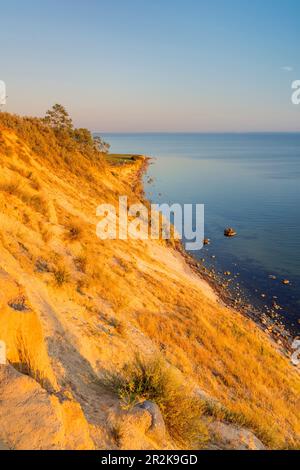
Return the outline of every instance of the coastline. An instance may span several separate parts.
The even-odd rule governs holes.
[[[225,305],[212,287],[187,261],[187,254],[171,240],[135,240],[127,239],[101,240],[94,234],[98,220],[95,209],[101,203],[117,206],[121,196],[127,195],[130,204],[144,202],[142,176],[151,160],[144,156],[137,161],[132,155],[118,156],[109,163],[93,167],[93,178],[85,166],[86,160],[79,161],[80,172],[65,162],[57,162],[49,147],[47,158],[35,153],[24,138],[10,129],[1,133],[5,143],[2,153],[4,176],[0,194],[2,198],[2,224],[4,235],[1,240],[1,282],[3,294],[1,301],[0,338],[8,345],[7,365],[2,368],[1,395],[7,397],[0,405],[1,439],[10,448],[119,448],[153,448],[147,424],[135,427],[131,420],[132,414],[121,409],[121,396],[115,391],[103,391],[103,380],[107,373],[120,374],[129,366],[135,366],[137,355],[144,359],[160,357],[164,365],[174,371],[177,386],[186,383],[188,400],[198,396],[205,407],[202,418],[192,412],[191,420],[198,416],[208,433],[209,445],[214,446],[215,438],[206,426],[208,419],[217,425],[221,421],[227,430],[243,429],[260,440],[268,448],[295,448],[298,444],[297,398],[299,394],[299,376],[288,359],[278,352],[263,332],[250,320]],[[126,432],[117,443],[108,423],[118,426],[123,423]],[[158,441],[155,448],[176,448],[176,442],[168,437],[166,442]],[[55,430],[59,429],[59,440],[48,427],[50,417],[55,416]],[[31,170],[40,183],[37,189],[32,188],[32,180],[26,177]],[[42,398],[44,404],[32,422],[32,410]],[[27,194],[36,194],[45,205],[36,207],[36,198],[30,200]],[[22,180],[22,189],[6,183],[17,178]],[[24,383],[32,385],[30,397],[24,395]],[[64,142],[53,136],[59,147],[64,149]],[[30,213],[30,219],[22,217],[17,220],[16,215]],[[187,408],[179,408],[185,421]],[[15,166],[11,167],[11,151],[15,157]],[[30,158],[24,162],[22,157],[25,150]],[[236,448],[238,444],[230,443],[226,448]],[[176,412],[181,401],[175,400]],[[38,444],[31,440],[39,435]],[[20,353],[20,338],[24,347]],[[74,430],[74,415],[78,425]],[[18,442],[13,441],[17,431]],[[13,417],[6,420],[7,412]]]
[[[291,345],[294,338],[292,330],[288,329],[285,324],[283,328],[281,323],[270,317],[265,314],[262,309],[257,308],[248,301],[243,303],[242,296],[239,301],[241,305],[237,306],[237,300],[229,288],[222,285],[223,281],[216,274],[206,267],[194,256],[187,252],[181,240],[175,242],[176,249],[184,259],[186,263],[201,280],[205,281],[210,288],[215,292],[220,302],[229,308],[241,314],[255,323],[274,345],[285,357],[290,358],[292,351]],[[142,178],[147,172],[150,162],[155,162],[155,158],[147,156],[139,155],[145,160],[137,174],[137,181],[140,181],[142,187],[141,194],[145,199],[145,190]],[[146,198],[147,203],[152,202]]]

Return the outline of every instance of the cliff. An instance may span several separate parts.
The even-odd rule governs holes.
[[[0,366],[0,446],[16,449],[87,449],[232,448],[298,448],[300,431],[299,410],[300,382],[298,373],[270,340],[255,324],[221,302],[211,287],[194,272],[173,243],[159,240],[100,240],[96,235],[96,207],[103,202],[117,206],[119,195],[126,195],[130,204],[144,200],[139,179],[145,163],[143,157],[120,161],[86,152],[81,143],[71,141],[39,121],[0,114],[0,339],[6,343],[8,364]]]

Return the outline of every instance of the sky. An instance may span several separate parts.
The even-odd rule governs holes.
[[[291,85],[293,80],[300,79],[300,29],[299,24],[300,0],[79,0],[0,0],[0,80],[5,81],[8,95],[6,110],[13,113],[42,116],[56,102],[63,104],[72,116],[75,125],[99,132],[225,132],[300,131],[300,107],[291,103]]]

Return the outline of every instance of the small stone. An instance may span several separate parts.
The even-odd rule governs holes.
[[[225,229],[224,232],[224,236],[229,237],[233,237],[237,235],[237,233],[233,228],[229,227]]]
[[[160,439],[164,439],[166,434],[166,429],[164,420],[160,410],[157,404],[148,400],[145,401],[137,405],[138,408],[145,410],[151,415],[152,422],[150,427],[147,433],[155,436]]]
[[[210,243],[210,239],[206,238],[203,240],[203,244],[205,245],[209,245]]]
[[[272,303],[272,307],[277,310],[280,310],[281,309],[280,305],[278,305],[274,300]]]
[[[291,282],[287,279],[285,279],[281,282],[285,285],[289,285],[290,283]]]
[[[277,279],[275,275],[269,275],[269,278],[273,280],[276,280]]]
[[[27,303],[27,299],[22,295],[21,295],[7,303],[12,310],[18,311],[30,311],[30,308]]]
[[[225,270],[224,275],[229,276],[231,275],[231,272],[230,271],[226,271]]]

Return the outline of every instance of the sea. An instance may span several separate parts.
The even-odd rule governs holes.
[[[205,268],[217,274],[218,282],[225,283],[233,296],[242,295],[243,300],[269,315],[273,311],[296,335],[300,333],[300,134],[290,133],[205,134],[200,133],[106,133],[101,136],[111,144],[111,153],[129,153],[146,155],[152,158],[144,179],[146,196],[154,203],[205,204],[205,237],[210,239],[210,244],[190,254],[202,263]],[[232,238],[223,237],[225,227],[233,227],[238,234]]]

